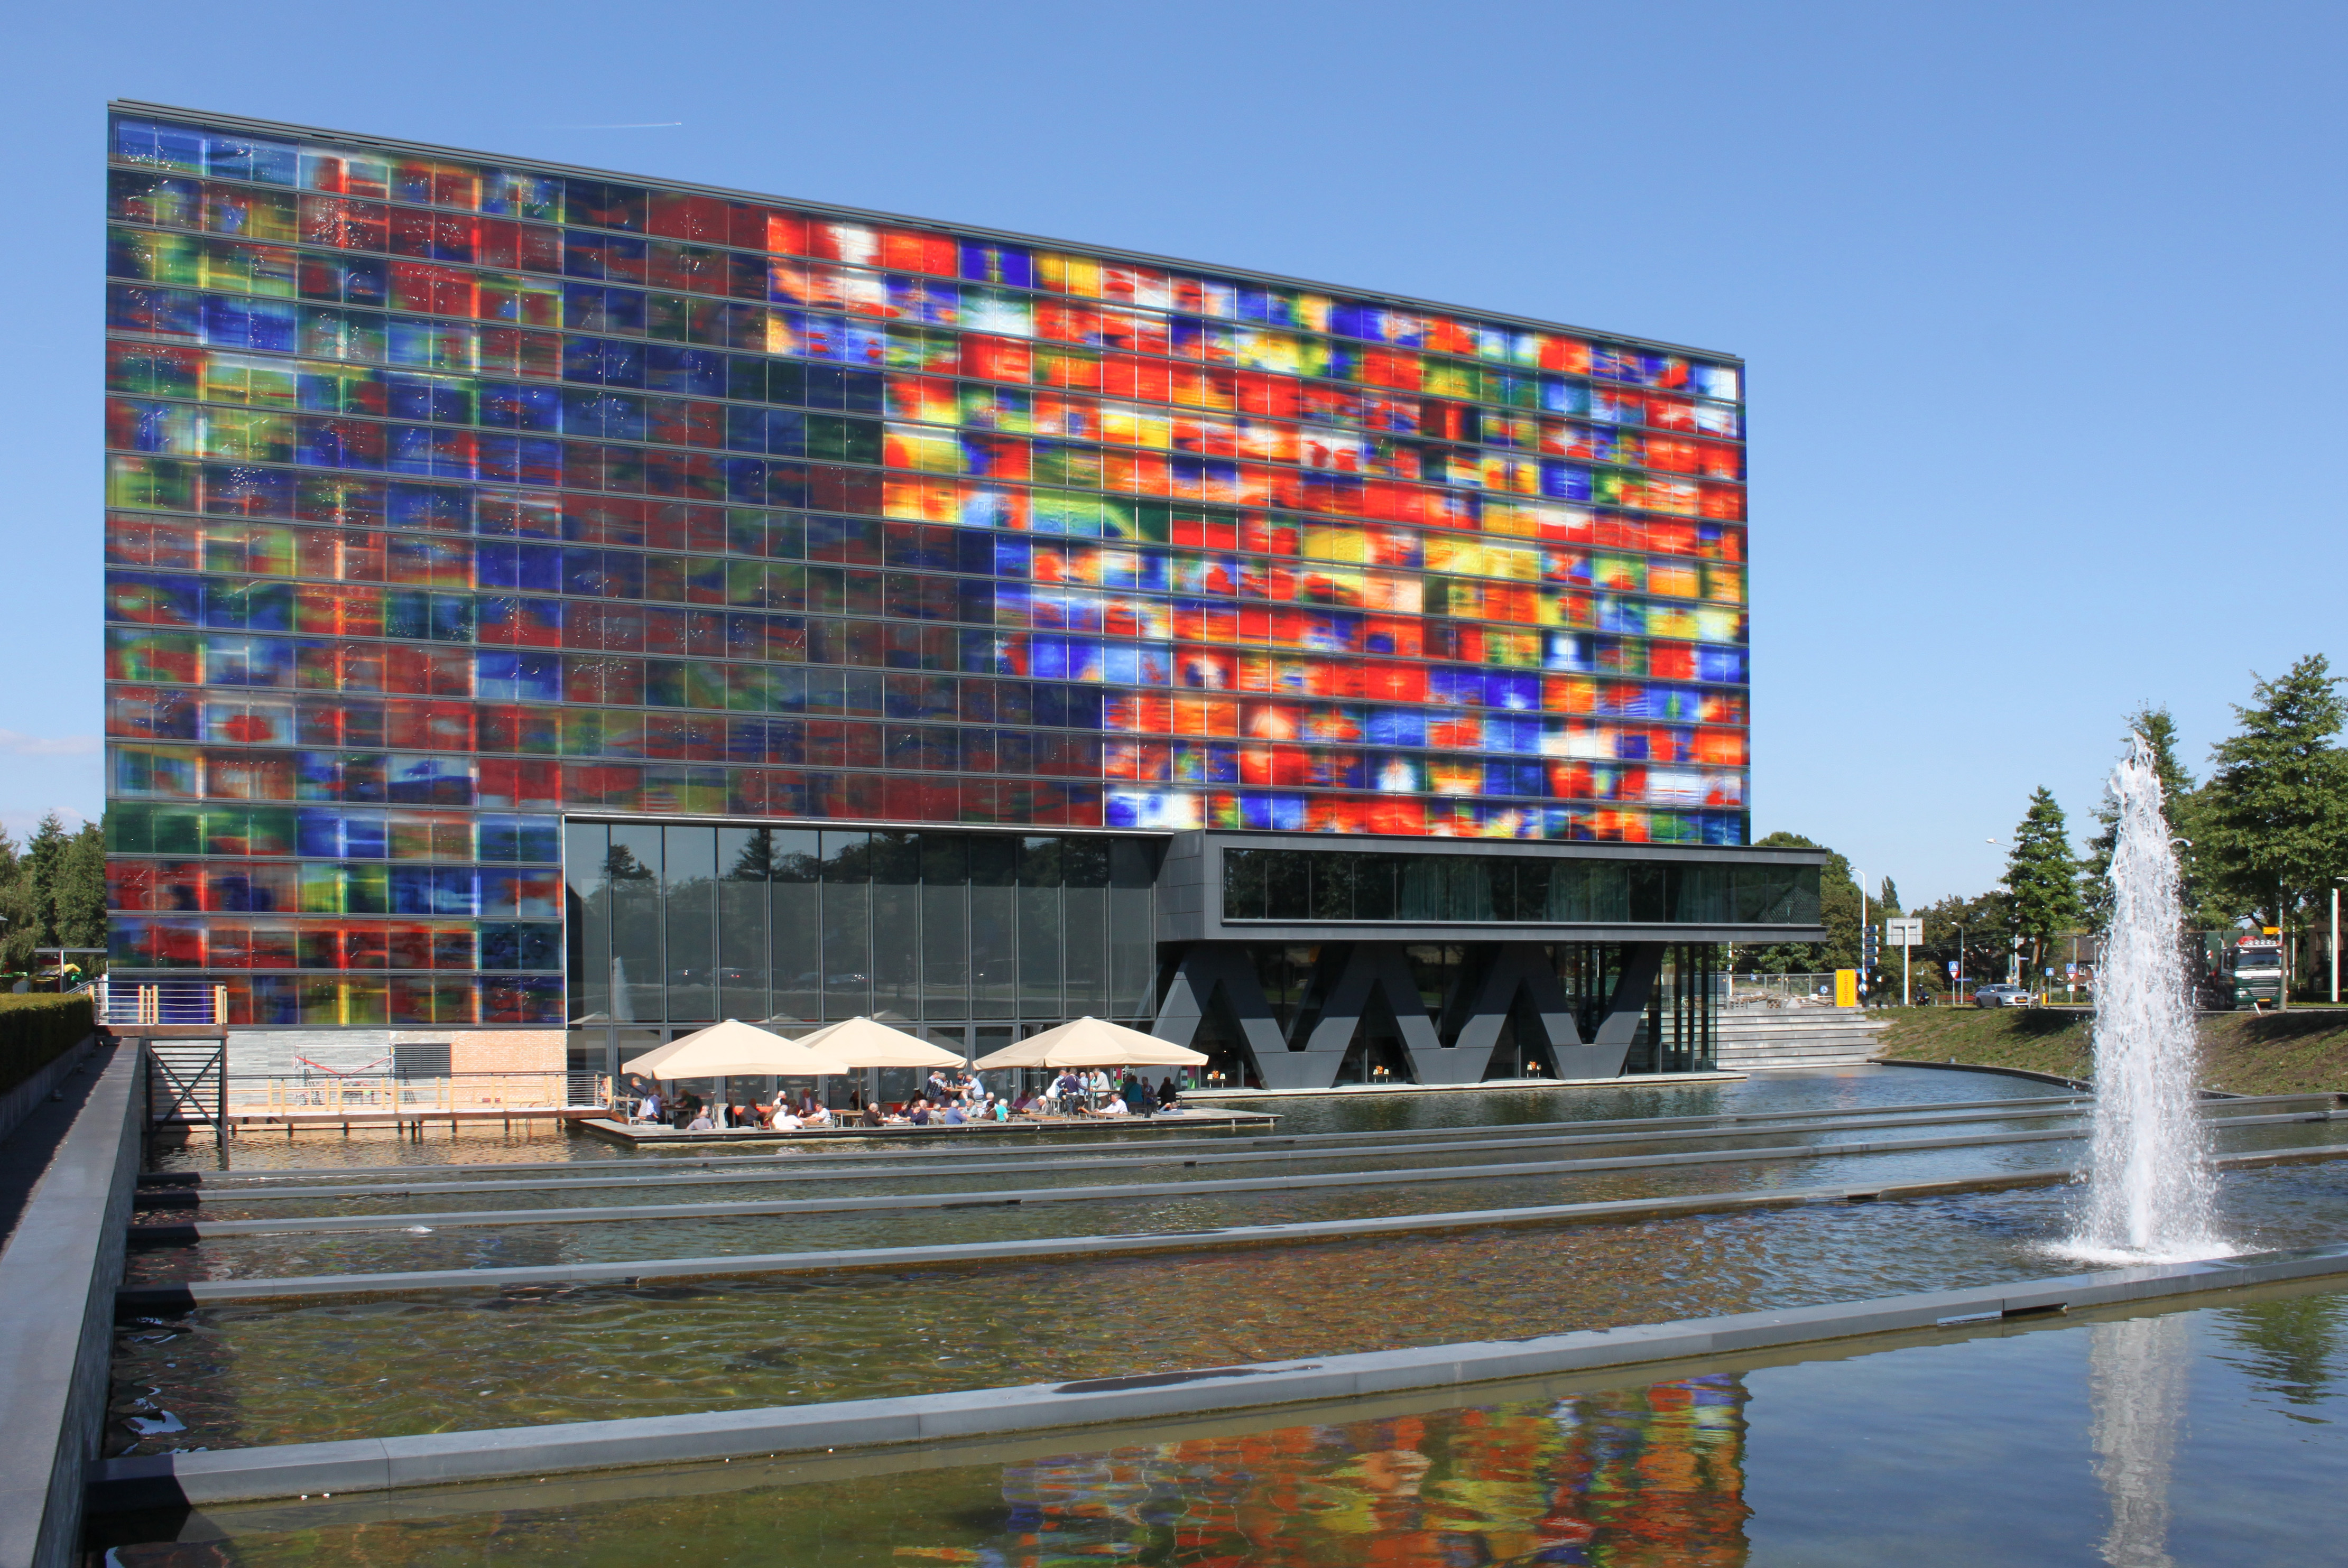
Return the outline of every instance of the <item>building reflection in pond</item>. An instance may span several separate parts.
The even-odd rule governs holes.
[[[1194,1565],[1596,1563],[1706,1568],[1746,1561],[1742,1458],[1746,1391],[1736,1377],[1719,1376],[1571,1396],[1551,1403],[1503,1405],[1328,1426],[1303,1426],[1017,1465],[1003,1472],[1009,1520],[993,1552],[899,1546],[898,1556],[999,1563],[1012,1568],[1122,1555]]]

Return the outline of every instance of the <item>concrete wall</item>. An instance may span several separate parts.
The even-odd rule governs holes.
[[[78,1108],[0,1257],[0,1564],[57,1568],[77,1563],[87,1471],[100,1454],[108,1395],[115,1291],[121,1279],[127,1225],[139,1168],[144,1060],[138,1047],[119,1046],[96,1050],[88,1061],[95,1071],[65,1085]]]
[[[95,1036],[86,1038],[0,1096],[0,1140],[5,1140],[37,1106],[46,1102],[58,1084],[79,1069],[96,1045]]]
[[[448,1041],[451,1049],[451,1071],[458,1073],[481,1073],[562,1071],[566,1064],[566,1031],[560,1029],[518,1030],[402,1031],[394,1042]]]

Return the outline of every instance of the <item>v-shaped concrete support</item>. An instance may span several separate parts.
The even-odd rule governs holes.
[[[1189,1047],[1218,993],[1240,1026],[1242,1039],[1267,1089],[1323,1086],[1304,1081],[1304,1062],[1290,1061],[1303,1054],[1290,1052],[1243,949],[1202,943],[1189,949],[1180,959],[1152,1026],[1153,1036]]]
[[[1599,1022],[1592,1042],[1581,1050],[1587,1061],[1597,1063],[1596,1071],[1570,1071],[1564,1060],[1557,1065],[1561,1076],[1617,1076],[1647,1007],[1665,956],[1667,944],[1659,941],[1629,945],[1618,983]]]
[[[1560,1076],[1584,1077],[1611,1075],[1593,1056],[1583,1071],[1582,1044],[1563,988],[1543,951],[1534,944],[1503,944],[1482,979],[1457,1037],[1456,1053],[1472,1065],[1460,1081],[1476,1081],[1486,1075],[1503,1024],[1510,1016],[1520,992],[1529,999]]]
[[[1392,1015],[1417,1081],[1425,1083],[1457,1081],[1449,1073],[1449,1052],[1444,1050],[1398,943],[1353,943],[1337,975],[1331,980],[1316,1022],[1305,1042],[1306,1053],[1334,1079],[1366,1014],[1382,1004]]]

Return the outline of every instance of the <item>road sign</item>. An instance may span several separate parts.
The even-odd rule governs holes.
[[[1959,964],[1956,959],[1948,960],[1947,966],[1948,971],[1952,978],[1955,978],[1959,973]]]
[[[1895,917],[1884,921],[1885,942],[1890,946],[1907,947],[1921,944],[1923,940],[1921,917]]]

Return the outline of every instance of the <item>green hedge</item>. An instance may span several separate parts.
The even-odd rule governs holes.
[[[13,1089],[93,1031],[94,1019],[91,999],[86,995],[33,994],[0,994],[0,1093]]]

